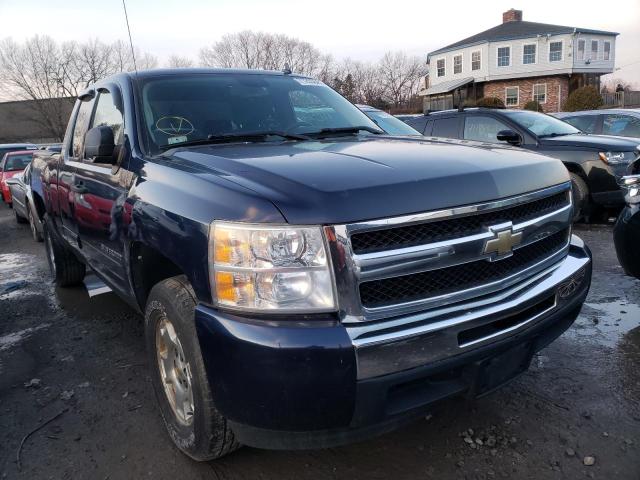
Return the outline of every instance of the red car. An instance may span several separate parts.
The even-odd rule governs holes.
[[[6,183],[6,179],[10,178],[23,172],[27,165],[31,162],[33,154],[33,150],[23,150],[6,153],[0,162],[0,193],[4,202],[11,206],[12,203],[11,194],[9,187]]]

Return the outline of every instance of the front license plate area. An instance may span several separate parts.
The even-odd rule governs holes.
[[[474,385],[471,390],[472,395],[475,397],[483,396],[517,377],[521,374],[528,370],[533,354],[532,346],[529,342],[512,348],[496,356],[479,363],[475,380]]]

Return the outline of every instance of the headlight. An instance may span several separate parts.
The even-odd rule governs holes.
[[[629,175],[623,177],[620,181],[620,186],[624,189],[626,194],[625,197],[626,202],[630,204],[635,204],[640,203],[640,175]]]
[[[274,226],[223,222],[214,221],[211,227],[209,243],[209,267],[214,298],[219,306],[246,311],[267,311],[271,313],[292,312],[302,313],[331,311],[336,309],[333,281],[321,227]]]
[[[605,163],[609,165],[625,164],[629,163],[635,159],[635,152],[600,152],[599,155],[600,159]]]

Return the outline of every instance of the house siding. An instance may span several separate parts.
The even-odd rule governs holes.
[[[562,107],[566,101],[568,95],[569,83],[568,76],[546,76],[506,80],[491,81],[484,84],[484,97],[495,97],[499,98],[506,103],[506,87],[519,87],[519,93],[518,105],[509,106],[512,108],[524,108],[525,104],[533,99],[533,88],[535,84],[546,84],[547,87],[546,100],[542,107],[545,112],[554,112],[561,111]]]
[[[587,73],[593,72],[596,73],[610,73],[614,71],[615,61],[615,36],[599,35],[577,34],[573,41],[573,68],[576,72]],[[610,42],[611,49],[609,61],[604,59],[604,42]],[[594,58],[591,53],[591,40],[598,41],[598,55]],[[584,57],[579,54],[579,40],[585,40],[585,52]]]
[[[445,82],[458,79],[473,77],[475,81],[481,81],[485,79],[488,73],[487,57],[488,55],[488,45],[486,44],[477,45],[456,50],[431,57],[429,61],[430,68],[429,85],[432,86]],[[481,51],[481,66],[480,70],[473,71],[471,63],[472,52]],[[461,54],[463,58],[462,65],[462,72],[457,74],[453,74],[454,57]],[[445,67],[446,74],[442,77],[437,77],[437,61],[444,58],[446,69]]]

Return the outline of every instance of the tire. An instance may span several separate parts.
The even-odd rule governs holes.
[[[573,221],[575,222],[583,218],[587,213],[589,202],[589,190],[583,178],[579,175],[575,173],[570,173],[572,187],[573,215]]]
[[[36,242],[42,242],[43,240],[42,234],[38,230],[30,205],[27,202],[27,210],[28,218],[27,220],[29,224],[33,240]]]
[[[57,286],[66,287],[79,285],[85,277],[86,269],[85,265],[76,257],[74,253],[57,238],[52,228],[51,219],[45,214],[43,226],[46,253],[52,279]]]
[[[203,461],[219,458],[239,448],[238,444],[226,420],[215,408],[196,333],[194,319],[195,295],[185,276],[178,276],[161,281],[153,287],[148,298],[145,314],[145,334],[148,357],[152,372],[152,381],[161,413],[170,437],[179,449],[194,460]],[[168,370],[163,366],[172,357]],[[178,396],[186,400],[182,402],[174,401]],[[182,403],[183,408],[175,407],[175,403]],[[168,376],[171,382],[164,382]]]
[[[26,219],[18,214],[16,210],[14,209],[15,218],[17,223],[19,224],[23,224],[27,223],[27,219]]]

